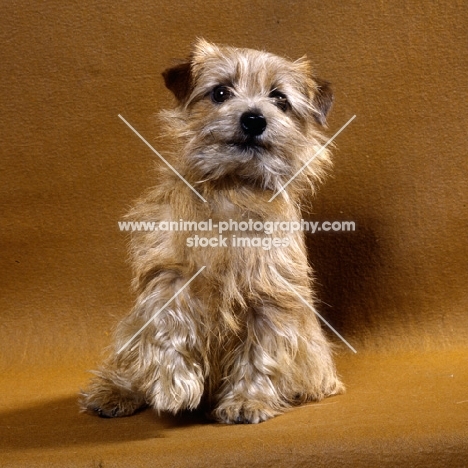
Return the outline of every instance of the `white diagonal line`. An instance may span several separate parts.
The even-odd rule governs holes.
[[[326,148],[354,119],[357,115],[353,115],[326,143],[315,153],[313,157],[302,166],[285,184],[279,191],[270,198],[269,203],[278,196],[306,167],[318,156],[323,152]]]
[[[133,336],[116,352],[119,354],[139,335],[151,322],[156,316],[160,312],[166,308],[168,304],[170,304],[189,284],[206,268],[203,265],[181,288],[156,312],[153,315]]]
[[[119,114],[118,113],[118,117],[138,136],[157,156],[177,175],[203,202],[208,202],[204,198],[172,165],[157,151],[151,146],[148,142],[130,123],[125,120],[126,119]]]
[[[301,296],[293,289],[291,287],[291,289],[300,299],[306,306],[310,309],[328,326],[345,344],[355,353],[357,353],[356,349],[330,324]]]
[[[300,300],[314,313],[339,337],[354,353],[357,353],[356,349],[332,326],[297,292],[291,285],[281,278],[279,274],[270,266],[270,269],[275,272],[275,273],[282,281]]]

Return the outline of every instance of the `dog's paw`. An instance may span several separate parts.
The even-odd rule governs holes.
[[[194,366],[188,373],[186,368],[179,368],[170,378],[156,379],[146,393],[149,405],[158,412],[170,412],[174,414],[184,410],[193,410],[198,407],[202,398],[204,391],[204,381],[200,366]]]
[[[227,424],[255,424],[260,423],[272,418],[281,413],[282,412],[271,407],[264,402],[256,400],[234,400],[222,401],[212,413],[212,416],[216,421]]]
[[[146,406],[145,399],[141,394],[123,386],[118,385],[112,381],[98,377],[92,381],[88,389],[80,393],[79,404],[82,411],[87,413],[96,415],[103,418],[109,418],[129,416]]]
[[[103,398],[94,396],[84,392],[82,392],[80,396],[80,400],[79,402],[81,410],[89,414],[93,414],[103,418],[108,418],[123,417],[132,415],[146,406],[145,401],[140,397],[134,396],[131,398],[121,399],[123,398],[111,398],[105,397]]]

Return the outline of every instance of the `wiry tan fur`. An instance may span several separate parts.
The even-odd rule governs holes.
[[[303,233],[288,233],[290,246],[267,249],[248,247],[187,247],[187,238],[197,232],[135,232],[131,249],[138,297],[133,311],[119,324],[113,351],[81,397],[81,408],[106,417],[127,416],[147,404],[158,411],[180,412],[207,404],[214,419],[226,423],[258,423],[281,413],[290,406],[341,392],[343,387],[337,377],[330,348],[315,315],[296,295],[295,291],[310,304],[314,303]],[[157,185],[129,214],[129,220],[154,221],[182,220],[219,222],[224,220],[293,221],[301,219],[301,202],[308,198],[329,164],[329,153],[325,151],[311,162],[280,195],[270,202],[270,198],[313,156],[324,140],[317,128],[324,123],[332,98],[328,84],[314,78],[307,60],[290,61],[265,52],[217,46],[198,39],[189,60],[164,72],[166,85],[177,97],[177,108],[162,113],[168,135],[176,148],[167,158],[180,174],[207,200],[205,204],[170,168],[161,167]],[[254,138],[246,137],[239,122],[242,114],[248,111],[260,112],[266,120],[266,130]],[[164,309],[159,310],[203,265],[207,268]],[[214,102],[213,91],[220,84],[230,91],[229,98],[222,102]],[[150,325],[119,354],[118,350],[154,315]],[[234,233],[244,236],[267,237],[266,233]]]

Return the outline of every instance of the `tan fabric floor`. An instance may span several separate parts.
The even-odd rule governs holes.
[[[326,467],[335,466],[370,467],[468,467],[468,359],[466,350],[433,353],[403,354],[389,356],[374,354],[342,355],[338,360],[338,366],[348,388],[347,394],[295,409],[284,415],[259,425],[224,426],[210,423],[200,414],[188,414],[177,417],[163,415],[159,417],[149,410],[128,418],[108,420],[77,413],[76,391],[89,377],[79,368],[57,368],[12,372],[1,378],[2,409],[0,413],[0,466],[31,467],[144,467],[234,467],[238,466],[275,467]]]

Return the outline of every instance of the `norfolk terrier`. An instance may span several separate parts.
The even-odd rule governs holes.
[[[313,311],[312,273],[308,263],[303,231],[289,232],[287,242],[274,243],[267,249],[255,244],[193,244],[194,234],[206,237],[206,231],[196,228],[190,232],[182,229],[135,232],[131,241],[131,253],[137,297],[133,311],[118,325],[110,355],[81,396],[81,409],[106,417],[127,416],[148,405],[159,412],[175,413],[200,407],[208,409],[212,418],[223,423],[259,423],[280,414],[292,406],[340,393],[343,387],[337,376],[330,346]],[[309,62],[304,58],[292,61],[261,51],[220,46],[199,39],[194,45],[189,59],[163,72],[166,87],[174,94],[177,104],[174,110],[162,112],[161,117],[174,148],[160,168],[156,186],[131,211],[128,219],[155,222],[189,220],[195,227],[208,220],[215,226],[229,219],[233,227],[232,237],[271,239],[272,232],[240,230],[239,222],[261,223],[300,220],[302,209],[330,164],[328,149],[316,154],[325,140],[320,132],[334,98],[329,84],[314,76]]]

